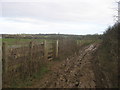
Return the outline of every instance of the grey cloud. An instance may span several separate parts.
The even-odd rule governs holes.
[[[103,8],[101,6],[97,6],[93,4],[95,3],[83,2],[70,2],[66,3],[62,2],[64,3],[47,2],[25,2],[27,3],[23,2],[3,2],[2,5],[2,15],[5,17],[28,17],[40,19],[46,20],[59,21],[78,21],[76,22],[96,21],[94,22],[98,21],[98,22],[102,20],[100,19],[104,20],[105,16],[104,13],[107,13],[105,12],[101,9],[99,7]]]
[[[12,21],[22,23],[30,23],[34,24],[38,25],[36,29],[38,28],[38,32],[41,27],[47,31],[48,29],[51,33],[52,31],[52,30],[57,32],[61,29],[64,29],[60,31],[62,31],[66,33],[83,32],[84,33],[89,32],[93,33],[98,32],[101,30],[105,29],[108,25],[113,24],[112,14],[114,14],[114,12],[109,8],[112,7],[112,4],[111,4],[114,0],[74,0],[3,0],[0,4],[0,9],[3,17],[6,17],[8,21]],[[23,20],[24,18],[30,18],[37,21],[30,21],[24,20]],[[8,26],[12,28],[13,28],[12,25],[14,26],[14,24]],[[29,30],[28,25],[27,30]],[[34,32],[32,30],[31,28],[31,32]],[[22,27],[23,31],[25,30]],[[17,28],[15,27],[15,29],[19,29]],[[21,18],[22,18],[23,18],[22,21]],[[36,24],[35,22],[36,22],[38,23]],[[19,26],[19,24],[16,25]],[[69,32],[68,30],[69,30],[71,31]],[[81,26],[84,25],[83,27]],[[96,30],[97,30],[99,31],[95,31]],[[56,24],[56,28],[55,26]],[[66,29],[67,31],[65,31]],[[16,19],[17,18],[19,19]],[[66,25],[63,25],[64,24]],[[46,26],[48,27],[45,27]],[[62,27],[64,28],[61,28]],[[79,31],[80,30],[82,31]]]

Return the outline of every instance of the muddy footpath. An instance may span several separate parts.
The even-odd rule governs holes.
[[[62,88],[105,88],[110,87],[105,83],[107,83],[105,79],[106,79],[104,75],[100,69],[99,66],[99,64],[95,58],[97,49],[101,45],[97,43],[94,43],[90,45],[84,47],[79,50],[79,54],[74,54],[76,55],[71,56],[65,60],[62,61],[58,63],[54,64],[50,67],[51,71],[51,72],[47,74],[40,80],[34,83],[35,84],[29,87],[30,88]]]

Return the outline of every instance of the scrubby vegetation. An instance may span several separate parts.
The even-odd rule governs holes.
[[[103,41],[100,48],[99,47],[97,58],[99,61],[100,67],[102,71],[106,77],[107,82],[109,87],[113,88],[118,87],[118,57],[119,59],[118,55],[119,55],[118,53],[120,49],[119,48],[118,42],[119,38],[118,35],[120,31],[120,24],[118,23],[113,26],[108,28],[104,34],[103,35]]]
[[[104,33],[103,35],[96,35],[98,34],[92,35],[71,35],[57,34],[53,34],[47,35],[47,34],[23,35],[3,35],[3,42],[5,42],[9,45],[7,46],[21,45],[26,45],[30,46],[26,43],[32,42],[30,41],[42,42],[45,40],[49,41],[50,42],[54,42],[55,40],[59,40],[58,55],[58,57],[53,61],[62,61],[67,60],[71,57],[78,54],[79,56],[79,50],[82,50],[83,47],[91,45],[94,43],[100,44],[100,46],[97,50],[97,53],[94,53],[95,59],[98,61],[99,65],[98,67],[96,63],[94,60],[94,64],[95,62],[96,66],[93,67],[95,68],[101,68],[99,69],[94,69],[98,72],[102,72],[104,74],[105,78],[101,76],[99,78],[99,74],[97,72],[96,74],[98,75],[99,79],[98,81],[104,79],[100,84],[104,84],[103,82],[107,83],[108,85],[107,87],[115,88],[118,87],[118,61],[119,59],[118,54],[120,49],[119,46],[119,35],[120,23],[119,25],[118,23],[113,26],[108,28]],[[40,67],[39,72],[33,74],[32,77],[29,77],[25,79],[20,82],[17,81],[21,81],[19,79],[14,81],[10,87],[22,87],[31,86],[33,78],[34,79],[38,79],[44,76],[44,74],[48,72],[49,70],[47,66],[41,66],[41,69]],[[37,55],[36,53],[35,55]],[[47,62],[49,62],[48,60]],[[25,64],[24,66],[26,66]],[[24,67],[23,68],[24,70]]]

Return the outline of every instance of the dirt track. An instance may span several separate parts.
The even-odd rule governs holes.
[[[108,87],[106,86],[101,84],[103,83],[101,79],[101,77],[103,77],[101,72],[100,71],[95,71],[100,69],[97,68],[97,65],[95,61],[94,60],[94,56],[96,51],[99,46],[99,44],[92,44],[90,45],[85,47],[80,50],[78,55],[74,54],[76,55],[70,57],[63,61],[55,65],[50,68],[52,71],[52,72],[44,76],[45,77],[40,80],[40,81],[35,83],[32,87],[33,88],[87,88],[104,87]],[[99,77],[100,76],[99,80],[97,77]],[[97,75],[96,73],[98,72],[99,72]],[[100,81],[101,83],[98,82]]]

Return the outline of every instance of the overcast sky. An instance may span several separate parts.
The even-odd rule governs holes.
[[[70,34],[79,34],[77,35],[83,34],[81,35],[88,34],[97,34],[95,33],[101,34],[105,31],[107,27],[112,25],[115,23],[114,18],[113,16],[116,15],[116,11],[115,10],[117,7],[117,3],[114,2],[118,0],[0,0],[0,33],[3,34],[5,33],[10,34],[10,33],[15,34],[24,33],[29,34],[34,33],[32,34],[45,33],[51,33]]]

